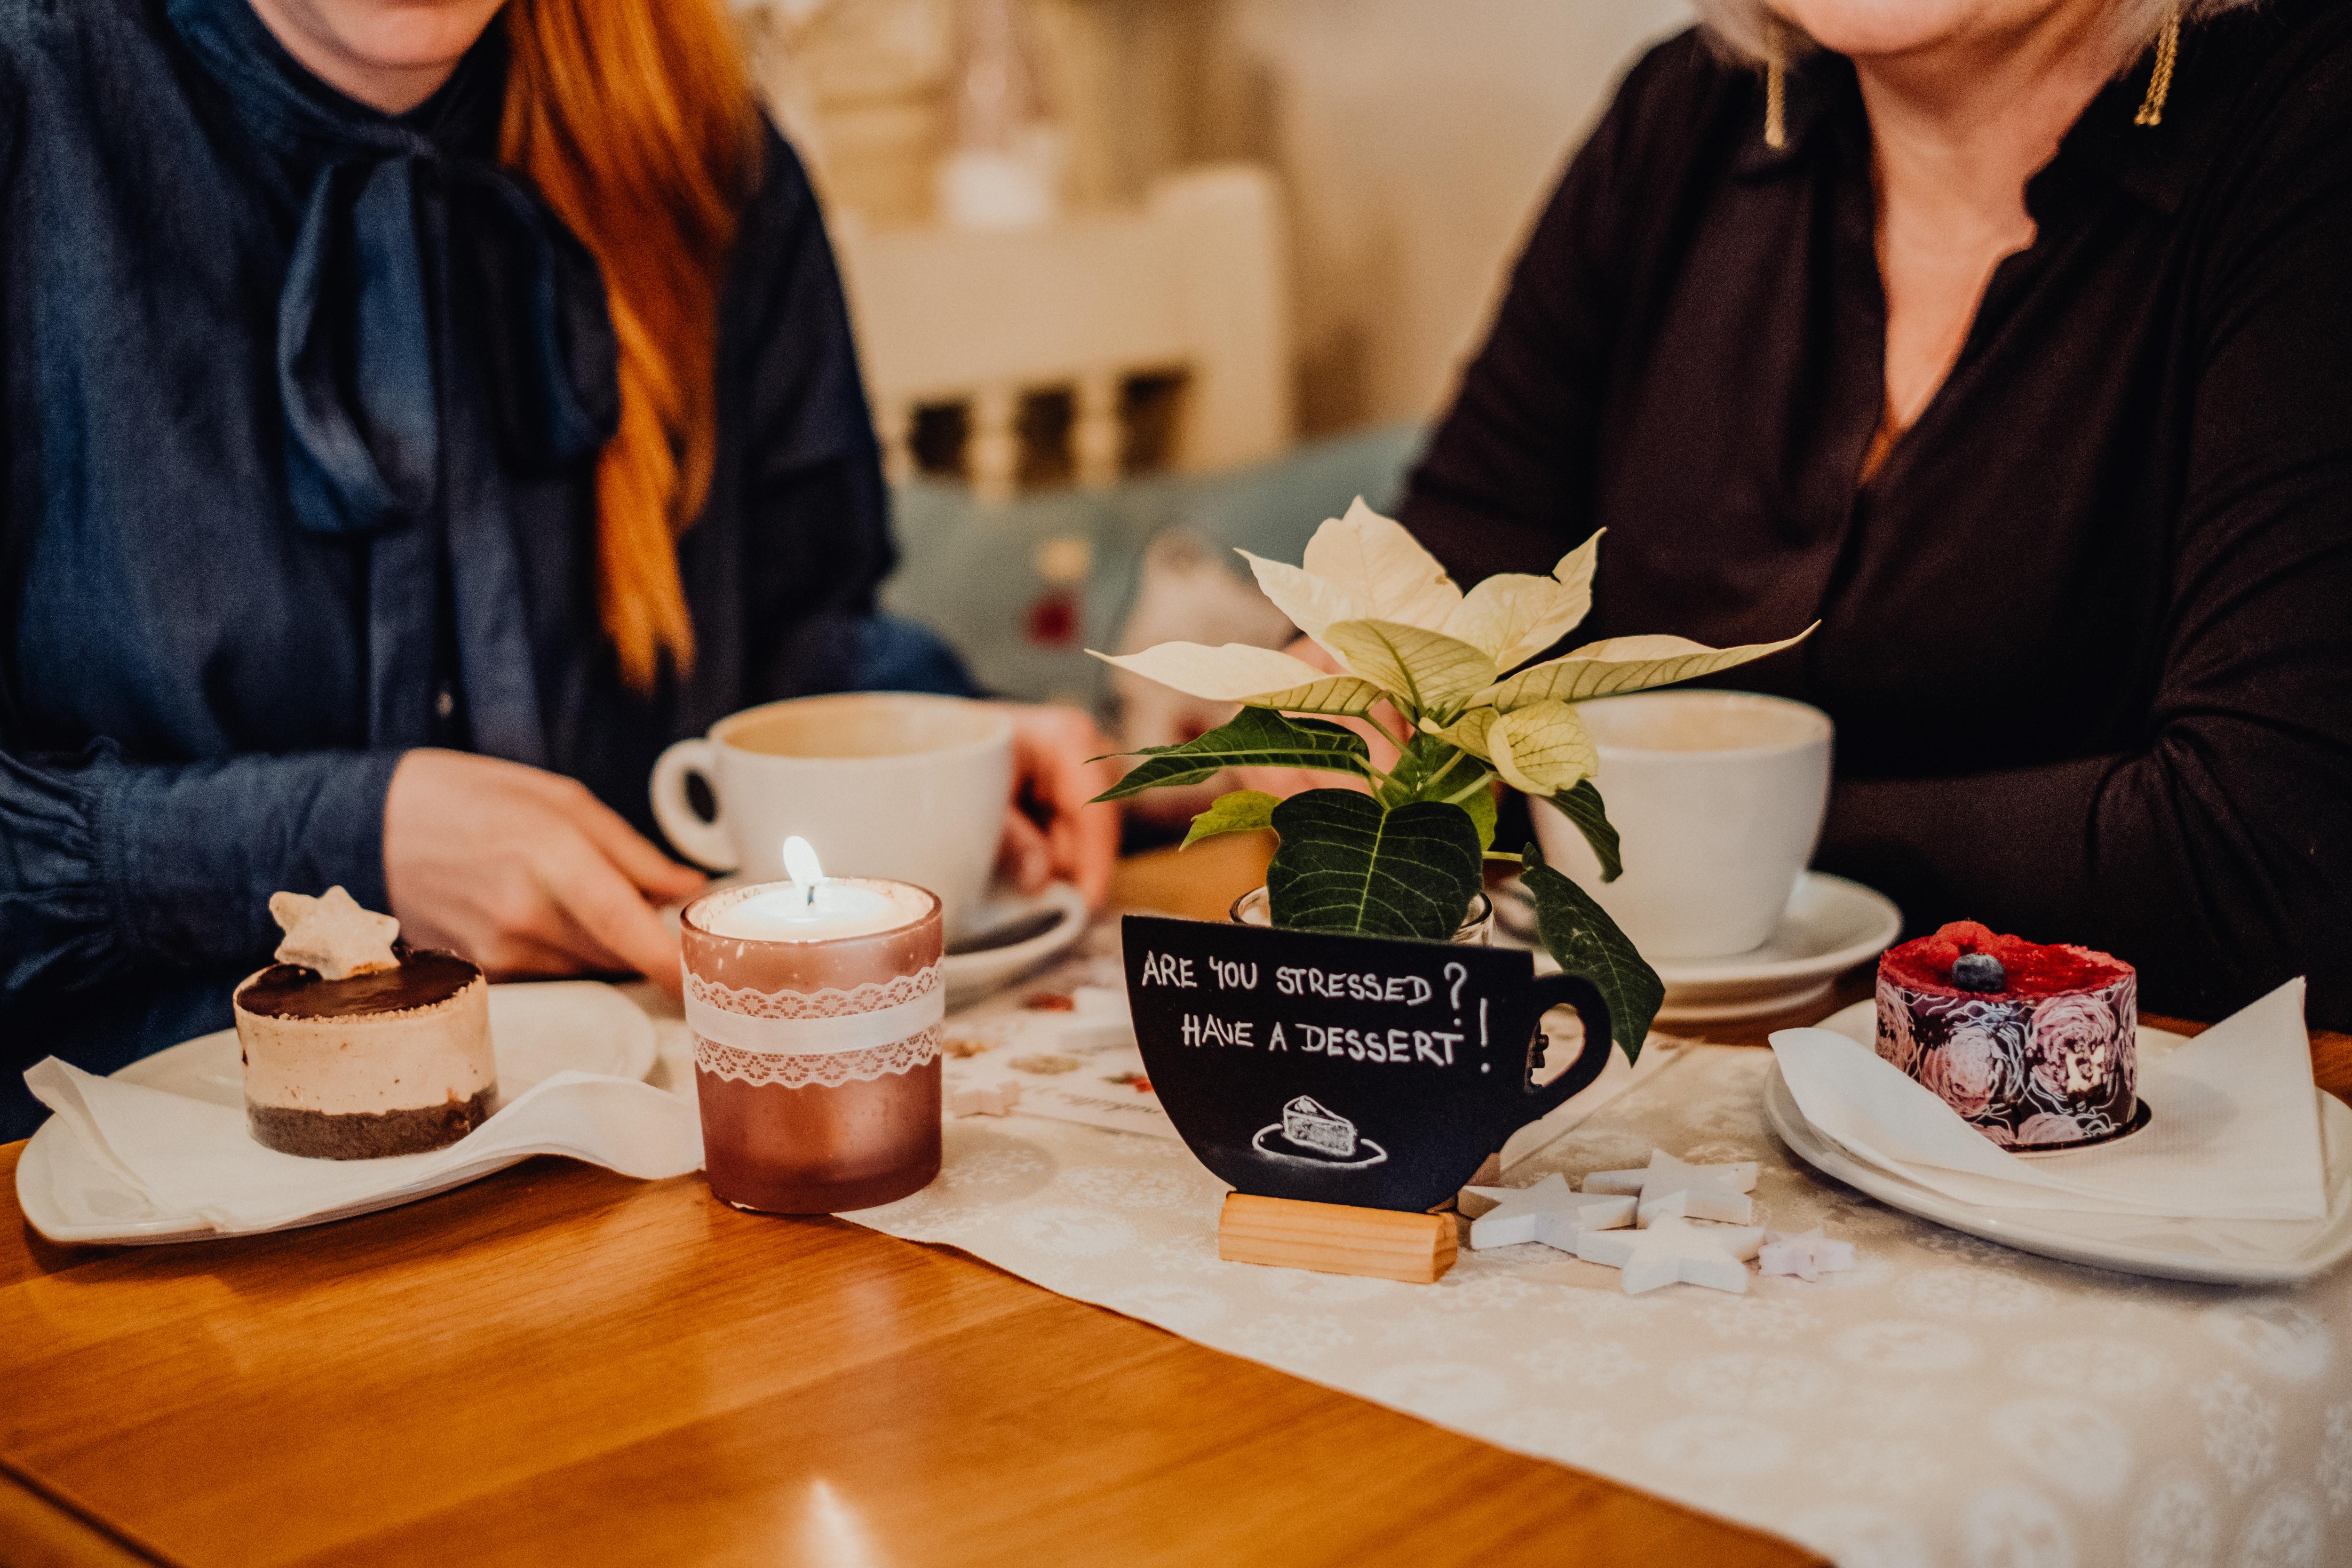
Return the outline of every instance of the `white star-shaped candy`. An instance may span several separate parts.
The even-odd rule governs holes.
[[[1646,1170],[1595,1172],[1584,1180],[1585,1193],[1633,1194],[1640,1197],[1639,1224],[1647,1226],[1664,1201],[1678,1195],[1687,1195],[1686,1216],[1742,1224],[1753,1217],[1752,1203],[1745,1194],[1754,1189],[1759,1169],[1755,1162],[1742,1162],[1715,1165],[1691,1165],[1660,1150],[1654,1150]]]
[[[1854,1249],[1851,1242],[1827,1238],[1820,1227],[1799,1233],[1767,1232],[1759,1255],[1759,1272],[1774,1275],[1793,1275],[1811,1282],[1822,1272],[1851,1270],[1854,1266]]]
[[[399,963],[393,947],[401,929],[395,918],[365,910],[338,884],[316,899],[287,890],[272,893],[268,908],[286,935],[274,954],[278,962],[311,969],[329,982],[395,969]]]
[[[1526,1188],[1468,1186],[1463,1190],[1496,1202],[1496,1207],[1473,1220],[1469,1243],[1475,1250],[1534,1241],[1570,1252],[1584,1231],[1626,1227],[1633,1223],[1636,1204],[1631,1196],[1576,1193],[1561,1174],[1554,1173]]]
[[[1638,1293],[1674,1282],[1685,1282],[1737,1293],[1746,1292],[1748,1274],[1744,1260],[1757,1255],[1764,1234],[1760,1229],[1693,1224],[1682,1215],[1683,1196],[1677,1194],[1643,1229],[1584,1232],[1574,1248],[1579,1258],[1622,1269],[1622,1287],[1626,1293]]]

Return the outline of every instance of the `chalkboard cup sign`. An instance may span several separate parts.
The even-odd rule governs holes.
[[[1591,983],[1572,974],[1536,977],[1530,952],[1137,916],[1122,923],[1126,977],[1136,1034],[1150,1083],[1179,1132],[1209,1170],[1246,1194],[1420,1213],[1449,1201],[1514,1131],[1545,1114],[1595,1079],[1606,1063],[1612,1034],[1606,1005]],[[1546,1045],[1538,1028],[1544,1012],[1560,1004],[1573,1007],[1583,1023],[1583,1048],[1573,1063],[1545,1085],[1532,1079]]]

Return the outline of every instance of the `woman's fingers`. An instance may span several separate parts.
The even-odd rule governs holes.
[[[431,748],[408,752],[394,773],[384,807],[384,868],[394,912],[412,942],[453,948],[499,976],[636,970],[675,991],[679,983],[678,942],[648,898],[683,898],[702,886],[701,875],[676,866],[574,781],[500,760]]]
[[[1052,851],[1046,832],[1031,820],[1017,803],[1007,806],[1001,837],[998,862],[1000,869],[1024,895],[1038,892],[1052,879],[1054,867]]]
[[[673,900],[688,898],[706,886],[707,873],[672,860],[618,814],[600,801],[583,786],[563,780],[571,787],[563,793],[563,814],[638,888],[655,899]]]
[[[675,992],[680,985],[680,940],[627,876],[583,836],[576,854],[550,856],[539,868],[543,886],[554,906],[594,944],[618,960],[618,967],[638,973]]]
[[[1016,800],[1031,801],[1046,816],[1041,843],[1045,868],[1035,885],[1056,875],[1075,882],[1096,906],[1106,899],[1118,848],[1119,819],[1116,806],[1094,804],[1095,797],[1118,781],[1117,763],[1094,760],[1113,750],[1113,743],[1082,713],[1067,708],[1019,708],[1013,710],[1015,721]]]

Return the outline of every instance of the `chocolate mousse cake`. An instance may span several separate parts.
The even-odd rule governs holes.
[[[489,1117],[497,1089],[485,978],[477,965],[453,953],[398,944],[396,921],[364,911],[338,887],[318,900],[281,892],[270,906],[288,933],[275,963],[243,981],[233,996],[250,1130],[258,1142],[285,1152],[318,1158],[355,1159],[418,1152],[456,1142]]]
[[[1876,1053],[1935,1092],[1989,1139],[2005,1147],[2042,1152],[2101,1143],[2143,1125],[2146,1114],[2136,1095],[2137,984],[2133,967],[2105,953],[2074,945],[2035,943],[1963,921],[1888,951],[1880,960],[1876,996]]]

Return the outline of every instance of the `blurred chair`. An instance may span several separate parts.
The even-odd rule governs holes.
[[[960,476],[985,501],[1063,479],[1095,486],[1160,468],[1192,473],[1244,465],[1278,455],[1293,439],[1288,265],[1277,189],[1264,167],[1236,163],[1194,167],[1158,184],[1139,210],[1082,213],[1016,232],[869,226],[851,213],[837,214],[835,240],[856,323],[866,384],[893,479],[943,473]]]
[[[1148,477],[1101,487],[1065,487],[989,504],[963,486],[919,478],[894,488],[894,510],[902,563],[881,594],[887,609],[928,623],[956,647],[983,685],[1011,699],[1068,701],[1092,710],[1137,743],[1163,743],[1184,718],[1117,689],[1110,668],[1086,655],[1167,639],[1285,643],[1288,625],[1258,596],[1233,547],[1297,562],[1314,530],[1360,493],[1376,507],[1391,508],[1425,432],[1408,424],[1297,446],[1275,459],[1217,474]]]

